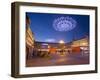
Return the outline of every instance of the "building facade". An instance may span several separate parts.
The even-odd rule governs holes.
[[[31,31],[30,24],[30,20],[28,16],[26,16],[26,59],[32,58],[31,57],[33,52],[34,46],[34,41],[35,41],[33,32]]]
[[[89,38],[87,37],[83,38],[77,40],[74,40],[71,45],[71,48],[73,52],[79,52],[83,51],[85,53],[89,53]]]
[[[54,43],[46,42],[35,42],[35,47],[38,48],[36,49],[42,53],[39,54],[44,53],[55,54],[56,53],[60,54],[62,51],[67,53],[68,49],[67,43],[62,44],[58,43]]]
[[[72,43],[72,47],[78,47],[81,46],[79,47],[84,46],[89,46],[89,41],[88,37],[83,38],[78,40],[73,41]]]

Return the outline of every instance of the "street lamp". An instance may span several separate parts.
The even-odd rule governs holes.
[[[64,49],[64,43],[66,43],[62,40],[59,41],[59,42],[61,50],[61,54],[64,54],[64,51],[63,53]]]
[[[59,41],[60,44],[63,44],[66,43],[62,40]]]

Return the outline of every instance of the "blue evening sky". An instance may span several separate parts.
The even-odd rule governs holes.
[[[49,41],[54,42],[60,42],[58,41],[63,40],[65,43],[70,42],[74,39],[78,39],[82,38],[86,36],[89,36],[89,15],[81,15],[65,14],[58,14],[42,13],[38,13],[28,12],[25,14],[29,17],[31,24],[30,22],[30,27],[32,31],[34,34],[35,39],[36,41],[45,42],[51,42]],[[75,21],[76,19],[77,24],[75,28],[70,31],[60,32],[61,31],[56,31],[53,26],[53,21],[58,18],[61,17],[68,17],[66,16],[72,17]]]

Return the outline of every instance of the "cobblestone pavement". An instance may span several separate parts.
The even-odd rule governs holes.
[[[78,54],[50,54],[49,56],[45,57],[33,57],[33,58],[26,61],[26,67],[36,67],[47,66],[51,66],[64,65],[72,65],[85,64],[89,64],[89,54],[83,54],[83,55],[80,53],[76,53]]]

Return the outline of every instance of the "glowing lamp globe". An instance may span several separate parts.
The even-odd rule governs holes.
[[[59,41],[60,44],[63,44],[66,43],[62,40]]]

